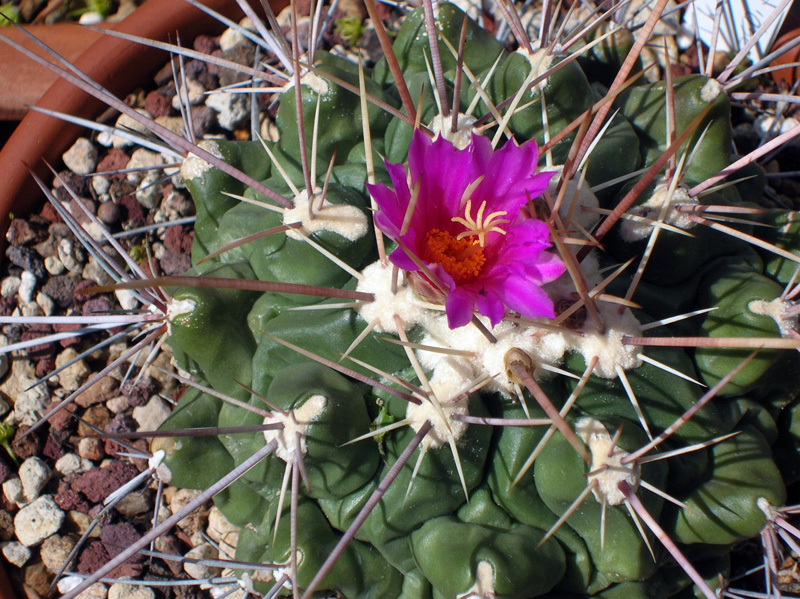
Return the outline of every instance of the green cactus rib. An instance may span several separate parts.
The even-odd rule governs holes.
[[[624,459],[681,418],[701,397],[752,352],[734,347],[629,347],[620,342],[622,335],[721,338],[789,336],[796,324],[783,288],[794,276],[797,263],[685,218],[697,208],[757,206],[763,189],[763,173],[695,200],[684,192],[732,163],[730,103],[715,81],[694,74],[674,81],[675,129],[679,132],[706,110],[704,119],[677,154],[689,158],[671,199],[672,173],[658,177],[604,240],[605,251],[574,265],[594,287],[602,269],[634,259],[603,293],[624,297],[646,249],[650,259],[629,306],[576,307],[560,326],[559,375],[530,367],[542,390],[528,388],[499,369],[482,382],[468,369],[489,350],[461,345],[446,349],[465,393],[432,401],[425,395],[437,364],[426,349],[442,332],[421,317],[400,336],[362,315],[363,303],[288,294],[200,288],[170,288],[171,301],[185,307],[170,320],[170,344],[181,367],[215,390],[252,406],[250,411],[193,389],[186,393],[162,429],[279,423],[283,428],[262,434],[158,440],[175,485],[202,489],[275,439],[279,449],[214,500],[222,512],[241,529],[236,559],[276,564],[275,574],[253,583],[263,593],[284,573],[293,578],[281,592],[306,589],[356,519],[365,520],[315,590],[355,598],[570,597],[691,597],[729,573],[731,552],[739,541],[758,536],[767,519],[756,503],[783,504],[788,483],[800,470],[790,456],[800,437],[795,398],[799,390],[797,352],[761,351],[710,401],[651,454],[688,451],[664,460]],[[320,51],[315,71],[283,91],[276,118],[281,141],[260,143],[214,141],[207,148],[293,202],[296,208],[279,212],[236,200],[230,193],[261,203],[268,200],[215,168],[196,169],[186,179],[198,211],[192,274],[354,290],[379,256],[367,189],[367,150],[375,156],[373,180],[390,181],[379,155],[393,163],[407,161],[413,127],[374,106],[362,113],[359,97],[325,78],[325,73],[358,87],[359,67]],[[461,86],[459,111],[476,101],[475,118],[509,115],[506,123],[518,142],[534,138],[542,145],[590,109],[631,45],[632,38],[619,33],[530,87],[532,81],[568,56],[510,52],[474,22],[467,19],[463,63],[477,81],[487,80],[479,99],[475,84]],[[616,114],[585,166],[586,182],[604,189],[572,213],[590,231],[599,212],[612,210],[670,144],[665,82],[635,84],[614,101]],[[408,15],[393,44],[398,63],[425,126],[439,113],[428,72],[430,49],[422,8]],[[304,190],[303,157],[312,147],[300,147],[294,97],[300,92],[304,123],[317,123],[316,162],[333,164],[323,204],[352,228],[312,227],[304,214],[323,207],[316,190]],[[445,88],[452,96],[464,13],[450,4],[440,4],[436,19]],[[797,212],[771,210],[752,219],[772,226],[733,226],[790,252],[800,247]],[[619,488],[623,482],[635,492],[644,506],[696,566],[696,577],[679,569],[641,522]],[[557,411],[575,401],[565,419],[592,459],[587,464],[562,432],[526,422],[546,417],[537,400],[544,393]],[[401,106],[390,67],[383,59],[366,76],[366,92],[393,106]],[[368,515],[363,510],[425,420],[433,427]],[[295,230],[281,231],[199,261],[243,238],[293,221],[302,222],[314,247]],[[290,349],[292,345],[379,381],[379,388],[347,377]],[[674,314],[709,309],[700,316],[640,332],[639,327]],[[554,145],[548,159],[560,164],[566,160],[575,134]],[[554,292],[570,305],[588,292],[562,286]],[[516,326],[534,340],[549,331],[521,321]],[[600,359],[592,375],[579,380],[594,355]],[[421,400],[417,406],[390,392],[394,388]],[[509,423],[495,428],[480,423],[481,417]],[[647,246],[656,228],[659,238],[651,254]],[[361,137],[366,118],[372,145]]]

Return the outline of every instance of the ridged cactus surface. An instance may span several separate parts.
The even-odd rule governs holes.
[[[653,84],[642,78],[614,97],[606,128],[581,163],[574,161],[586,113],[603,98],[632,41],[619,35],[574,59],[544,50],[511,52],[454,6],[440,3],[435,11],[441,78],[429,74],[433,60],[422,7],[408,15],[392,45],[419,122],[404,117],[396,71],[384,59],[361,76],[358,65],[318,51],[314,67],[280,97],[277,142],[203,142],[202,147],[284,196],[288,209],[196,158],[188,159],[182,171],[198,208],[192,275],[299,285],[322,292],[312,296],[293,288],[174,288],[170,343],[181,367],[226,399],[195,389],[187,392],[163,429],[272,425],[266,432],[159,440],[175,485],[202,490],[273,440],[277,451],[216,497],[216,504],[241,530],[235,559],[278,566],[269,576],[245,574],[262,593],[282,579],[288,595],[294,586],[354,598],[573,597],[648,598],[707,596],[729,574],[731,551],[743,540],[758,537],[769,518],[763,506],[782,506],[797,470],[789,452],[776,464],[773,447],[795,447],[799,429],[792,403],[800,386],[797,352],[766,341],[790,337],[797,326],[784,295],[798,262],[720,230],[729,227],[788,250],[799,247],[796,212],[757,211],[764,179],[757,167],[699,195],[690,191],[735,161],[731,144],[730,102],[718,82],[695,74]],[[745,221],[712,228],[706,215],[728,208]],[[623,215],[600,241],[590,233],[621,205]],[[669,538],[695,571],[685,571],[662,539]],[[300,144],[297,92],[307,137]],[[305,161],[316,165],[307,188]],[[646,510],[661,532],[642,519]]]

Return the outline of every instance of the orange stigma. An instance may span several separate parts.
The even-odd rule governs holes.
[[[479,276],[486,261],[482,246],[476,239],[458,238],[448,232],[437,229],[433,229],[427,233],[425,240],[425,248],[428,254],[423,257],[426,261],[439,264],[452,277],[457,285],[469,283]]]

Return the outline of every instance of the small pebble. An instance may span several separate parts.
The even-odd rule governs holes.
[[[22,567],[31,557],[31,550],[24,545],[16,541],[12,541],[3,544],[2,552],[7,561],[18,567]]]
[[[102,441],[97,438],[84,437],[79,440],[78,447],[78,455],[82,458],[88,460],[98,461],[104,458],[105,454]]]
[[[188,79],[187,83],[189,103],[192,105],[197,105],[203,103],[205,96],[204,96],[206,89],[202,84],[193,79]],[[185,86],[181,85],[179,93],[172,97],[172,106],[174,109],[179,110],[186,97]]]
[[[136,184],[143,180],[148,173],[153,170],[158,171],[164,163],[163,157],[158,153],[145,149],[141,148],[134,151],[126,168],[129,169],[142,169],[130,172],[126,174],[127,181],[131,183]]]
[[[204,104],[217,113],[217,119],[220,127],[229,130],[233,130],[236,125],[240,123],[249,116],[248,100],[241,94],[220,93],[209,94]]]
[[[3,482],[2,487],[3,493],[7,503],[14,505],[18,505],[23,502],[23,490],[21,480],[17,477],[13,477]]]
[[[37,317],[44,316],[44,312],[39,304],[33,301],[29,301],[23,303],[20,307],[21,314],[25,317]]]
[[[53,315],[55,307],[53,300],[48,296],[42,292],[38,292],[36,296],[36,303],[41,307],[42,311],[45,316],[49,316]]]
[[[92,517],[87,514],[74,510],[72,510],[67,513],[66,520],[70,529],[75,531],[77,534],[82,535],[88,531],[93,520]],[[89,535],[92,538],[98,538],[100,534],[100,530],[99,527],[95,527]]]
[[[75,540],[69,536],[53,535],[43,541],[40,551],[40,557],[46,568],[51,572],[58,572],[64,564],[69,556],[70,551],[75,547]]]
[[[88,281],[93,281],[101,285],[112,283],[110,276],[106,273],[93,256],[90,256],[88,261],[81,275],[82,279]]]
[[[33,299],[33,293],[37,283],[37,279],[34,274],[29,271],[24,271],[21,275],[21,283],[18,289],[18,291],[20,298],[23,302],[31,302]]]
[[[46,406],[50,403],[49,392],[46,385],[34,385],[36,381],[33,377],[33,369],[27,369],[23,361],[12,361],[11,374],[0,385],[0,391],[7,396],[15,398],[14,405],[14,420],[19,424],[30,426],[37,422],[45,410]]]
[[[171,512],[176,513],[187,504],[199,495],[200,491],[189,489],[178,489],[172,496],[169,506]],[[198,522],[203,518],[199,513],[193,513],[178,522],[177,526],[183,530],[199,530]]]
[[[128,398],[124,396],[120,395],[111,399],[106,402],[106,406],[112,413],[117,414],[124,412],[129,406]]]
[[[161,116],[154,121],[175,133],[182,136],[184,135],[184,122],[182,117],[178,116]],[[170,160],[170,162],[174,162],[174,160]]]
[[[82,25],[95,25],[103,22],[105,18],[102,14],[94,11],[83,12],[80,17],[78,22]]]
[[[59,372],[58,377],[59,382],[62,388],[71,392],[77,390],[91,373],[90,369],[84,360],[80,359],[67,366]],[[76,359],[79,354],[74,348],[68,347],[56,357],[56,367],[60,368]]]
[[[135,194],[137,201],[146,208],[150,209],[154,209],[157,205],[161,198],[161,194],[156,183],[162,178],[161,171],[149,171],[139,185]]]
[[[29,502],[37,498],[51,476],[51,470],[42,460],[37,457],[29,457],[21,464],[18,472],[22,487],[25,500]]]
[[[171,408],[157,395],[153,395],[144,406],[134,407],[132,415],[134,419],[139,425],[137,431],[155,431],[164,422],[171,412]]]
[[[146,127],[127,115],[123,114],[117,120],[115,126],[118,129],[123,131],[143,134],[147,134],[148,131]],[[115,148],[120,148],[134,145],[134,142],[118,135],[111,136],[111,145]],[[139,112],[150,119],[150,114],[140,108]],[[100,135],[97,140],[100,141]]]
[[[106,177],[101,175],[97,175],[91,178],[91,183],[92,189],[98,197],[105,196],[108,192],[111,185],[111,181]]]
[[[66,476],[69,475],[80,474],[87,471],[93,467],[93,464],[87,459],[83,459],[74,453],[66,453],[56,461],[55,466],[56,471],[62,475]]]
[[[118,204],[112,201],[108,201],[101,204],[98,209],[97,216],[103,222],[108,225],[113,225],[119,221],[121,216]]]
[[[220,50],[224,52],[244,42],[246,39],[240,32],[232,28],[227,28],[222,34],[219,39]]]
[[[45,268],[50,275],[57,276],[62,275],[66,270],[66,269],[62,262],[55,256],[49,256],[44,259]]]
[[[62,155],[63,162],[71,171],[79,175],[87,175],[95,170],[97,162],[97,150],[89,139],[82,137],[77,139],[73,146]]]
[[[45,539],[58,531],[65,518],[64,512],[59,509],[50,495],[43,495],[30,504],[22,508],[15,516],[14,523],[16,535],[20,542],[29,547],[37,545]]]
[[[221,549],[228,549],[232,554],[238,543],[239,531],[239,527],[231,524],[218,508],[215,506],[209,511],[207,532],[210,538],[220,545]]]
[[[108,599],[154,599],[155,595],[153,590],[144,586],[136,586],[129,584],[115,583],[110,586],[108,593]]]
[[[21,278],[14,276],[10,276],[5,278],[0,285],[0,296],[7,298],[12,297],[16,295],[20,287],[21,283]]]
[[[138,307],[139,303],[134,294],[131,290],[121,289],[123,290],[115,290],[115,295],[121,306],[125,310],[132,310]]]
[[[103,583],[95,583],[76,597],[76,599],[107,599],[108,589]],[[73,576],[66,576],[61,578],[56,586],[59,593],[64,594],[70,591],[83,581],[83,577]]]
[[[146,513],[152,508],[152,497],[138,493],[131,493],[124,497],[116,504],[114,509],[123,516],[127,517],[131,517]]]
[[[63,238],[58,245],[58,257],[64,265],[70,272],[78,274],[82,272],[83,268],[83,253],[79,246],[67,238]]]
[[[219,567],[195,563],[184,563],[184,570],[189,576],[197,580],[201,580],[218,576],[223,569]],[[203,543],[186,552],[186,558],[204,560],[218,558],[218,551],[211,543]]]

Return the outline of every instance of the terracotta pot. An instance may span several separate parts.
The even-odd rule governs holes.
[[[17,599],[17,596],[6,573],[5,568],[8,565],[1,561],[0,562],[0,599]]]
[[[0,245],[4,244],[11,214],[22,215],[29,213],[41,199],[41,194],[28,172],[28,166],[48,181],[47,169],[42,160],[58,165],[61,155],[79,134],[81,128],[43,114],[31,111],[25,116],[0,152]],[[151,74],[165,62],[165,52],[104,35],[74,62],[80,70],[118,96],[122,96],[144,83]],[[224,27],[214,19],[182,0],[148,0],[114,29],[120,31],[157,40],[166,41],[178,32],[183,43],[190,43],[199,33],[218,34]],[[105,105],[67,82],[58,79],[36,105],[85,118],[95,118],[105,109]],[[204,0],[205,5],[231,18],[239,19],[242,15],[234,0]],[[2,52],[16,52],[9,48],[3,48]]]
[[[787,88],[791,88],[794,83],[800,76],[800,66],[794,66],[770,72],[773,79],[780,84],[784,84]],[[771,66],[776,66],[784,64],[796,63],[800,61],[800,46],[796,46],[771,63]],[[773,50],[778,49],[784,45],[799,38],[800,36],[800,27],[787,32],[777,39],[773,45]]]

